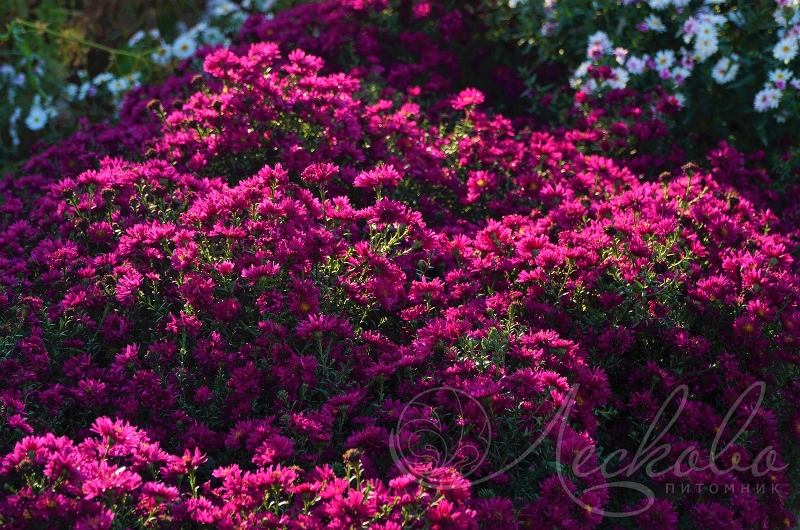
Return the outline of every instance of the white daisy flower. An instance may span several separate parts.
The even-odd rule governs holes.
[[[87,97],[91,84],[87,81],[81,84],[79,89],[77,98],[79,101],[83,101]]]
[[[129,80],[125,78],[116,78],[109,81],[106,86],[111,93],[116,96],[125,91],[129,88],[131,84]]]
[[[647,2],[653,10],[662,10],[666,8],[671,4],[671,0],[647,0]]]
[[[671,68],[675,61],[675,53],[670,50],[662,50],[657,52],[655,57],[656,69],[658,71]]]
[[[780,90],[773,88],[765,88],[756,94],[754,102],[754,109],[759,112],[764,112],[769,109],[773,109],[778,107],[782,93]]]
[[[685,80],[691,75],[691,71],[682,67],[676,67],[672,72],[672,79],[675,85],[678,86],[682,85]]]
[[[596,44],[601,44],[605,48],[611,46],[611,39],[608,38],[608,33],[601,31],[597,31],[589,36],[589,46],[593,46]]]
[[[174,42],[172,46],[172,54],[179,59],[186,59],[194,55],[197,49],[197,44],[195,36],[192,32],[186,32],[178,37]]]
[[[172,58],[172,52],[171,47],[167,46],[165,42],[161,41],[159,48],[151,54],[151,58],[157,65],[164,66],[168,64]]]
[[[635,56],[628,57],[625,67],[626,66],[628,72],[633,75],[638,75],[643,73],[647,67],[646,61],[642,59]]]
[[[613,44],[606,33],[601,31],[597,31],[597,32],[590,36],[588,40],[588,49],[596,48],[602,50],[603,54],[607,54],[611,52],[613,48]]]
[[[718,36],[718,32],[715,26],[708,22],[702,22],[697,25],[695,35],[699,38],[704,37],[708,37],[716,39]]]
[[[143,40],[145,36],[145,32],[141,30],[140,30],[136,32],[129,38],[128,43],[128,47],[133,47],[137,44],[142,40]]]
[[[726,58],[722,57],[715,65],[712,70],[712,78],[719,84],[724,84],[734,79],[739,68],[739,65],[730,58]]]
[[[78,93],[78,85],[71,83],[69,83],[63,88],[64,98],[69,102],[73,101],[76,97]]]
[[[212,17],[222,17],[230,14],[238,10],[240,8],[235,4],[226,0],[219,0],[216,2],[214,2],[213,6],[210,11]]]
[[[704,37],[699,37],[695,43],[695,46],[693,56],[694,60],[698,62],[702,62],[718,51],[718,42],[716,38]]]
[[[113,75],[107,72],[102,72],[104,73],[99,74],[92,80],[92,84],[98,86],[112,80],[113,79]]]
[[[722,80],[722,84],[727,83],[735,79],[740,67],[739,63],[734,63],[730,68]]]
[[[775,87],[781,90],[785,89],[788,82],[793,75],[791,71],[784,69],[778,69],[771,72],[768,77]]]
[[[782,38],[776,45],[773,50],[773,56],[777,59],[783,61],[788,64],[798,53],[798,43],[796,38]]]
[[[662,33],[666,31],[666,27],[659,17],[651,13],[644,21],[647,26],[649,30],[657,32]]]
[[[769,75],[769,80],[774,83],[780,81],[787,82],[793,77],[793,73],[789,70],[785,69],[779,69],[772,71]]]
[[[629,75],[627,71],[623,68],[616,67],[611,69],[612,74],[610,78],[605,82],[610,88],[615,89],[621,89],[625,88],[629,79]]]
[[[30,130],[34,131],[42,129],[48,121],[48,115],[47,111],[37,104],[34,104],[31,108],[25,122],[26,125]]]

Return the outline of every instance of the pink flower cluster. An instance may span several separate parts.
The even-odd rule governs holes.
[[[276,44],[259,42],[203,52],[204,73],[184,76],[129,97],[119,126],[92,126],[32,159],[21,174],[0,183],[0,324],[8,354],[0,360],[0,447],[5,491],[0,497],[0,521],[11,528],[72,524],[82,528],[209,525],[225,528],[595,528],[608,523],[602,513],[642,507],[642,497],[606,488],[600,460],[623,448],[633,455],[652,422],[664,430],[669,418],[655,418],[661,403],[682,383],[692,389],[678,420],[664,435],[670,463],[694,447],[697,469],[653,477],[640,467],[631,478],[656,492],[655,506],[627,522],[654,528],[770,528],[791,525],[791,468],[756,477],[744,467],[768,447],[776,450],[775,470],[799,458],[800,411],[800,271],[795,260],[799,224],[769,208],[779,199],[758,192],[762,173],[746,168],[744,156],[722,143],[702,167],[687,163],[669,141],[670,97],[618,91],[602,101],[587,100],[573,127],[544,127],[486,112],[483,93],[473,88],[448,95],[441,85],[400,89],[397,70],[326,74],[323,59],[296,49],[283,55]],[[724,433],[729,439],[755,409],[747,434],[734,442],[740,466],[718,475],[703,465],[718,457],[731,469],[731,454],[711,455],[714,437],[743,390],[759,380],[767,383],[768,396],[757,411],[755,395],[741,401]],[[245,35],[289,34],[315,12],[336,19],[335,3],[305,5],[268,21],[250,20]],[[424,18],[440,4],[417,2],[411,16]],[[571,464],[590,447],[596,451],[577,474]],[[570,416],[557,413],[578,386]],[[629,455],[611,463],[616,470],[631,464]],[[341,28],[359,27],[351,18],[341,18]],[[539,447],[510,467],[540,437]]]
[[[252,462],[258,466],[254,471],[243,471],[237,463],[217,468],[211,473],[218,483],[215,487],[197,482],[198,471],[209,461],[199,450],[185,450],[182,457],[167,453],[144,433],[126,422],[100,417],[91,425],[91,435],[78,444],[65,437],[50,435],[24,437],[2,461],[2,473],[8,475],[23,472],[38,479],[36,484],[29,483],[1,502],[2,516],[6,527],[55,527],[70,522],[79,530],[109,530],[122,519],[137,520],[146,526],[168,522],[173,526],[212,525],[217,528],[331,528],[346,529],[372,521],[371,528],[394,529],[416,519],[439,525],[469,523],[478,513],[464,504],[471,499],[469,489],[457,487],[464,480],[454,470],[430,469],[429,476],[435,476],[442,489],[422,488],[411,474],[399,476],[386,483],[362,477],[358,451],[349,452],[345,477],[339,477],[327,464],[301,475],[299,468],[265,463],[262,455],[280,445],[279,436],[274,435],[266,439]],[[491,511],[492,504],[481,511]],[[477,502],[482,509],[487,503]]]

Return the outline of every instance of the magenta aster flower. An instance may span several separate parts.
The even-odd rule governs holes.
[[[365,521],[372,517],[376,512],[376,508],[373,501],[367,499],[363,492],[351,490],[346,497],[339,494],[333,498],[325,509],[325,513],[331,518],[330,528],[335,528],[348,529],[355,526],[359,526]]]
[[[252,460],[256,465],[265,466],[278,463],[290,458],[295,454],[293,441],[287,438],[276,434],[271,436],[264,441],[261,446],[256,449],[255,454]]]
[[[675,530],[678,526],[678,514],[669,500],[657,498],[649,509],[635,517],[638,525],[643,528],[651,528],[654,530]],[[648,502],[648,500],[643,500],[635,509],[642,509]]]
[[[105,509],[94,515],[81,517],[76,521],[75,528],[77,530],[110,530],[112,526],[115,517],[113,512],[109,509]]]
[[[473,88],[469,88],[464,90],[463,90],[453,99],[451,104],[454,109],[459,110],[478,105],[484,102],[485,97],[481,92]]]
[[[470,530],[477,527],[476,522],[474,519],[476,512],[468,508],[460,508],[455,504],[445,499],[441,501],[435,506],[430,508],[426,515],[431,524],[431,528],[435,530]]]
[[[313,164],[305,169],[300,176],[305,182],[313,184],[321,184],[330,181],[339,171],[339,167],[329,163],[324,164]]]
[[[395,168],[391,165],[380,165],[376,169],[360,173],[355,179],[354,186],[364,188],[378,188],[396,186],[402,178]]]
[[[477,514],[477,519],[481,522],[482,528],[497,530],[516,530],[519,526],[516,521],[515,512],[510,499],[496,498],[486,500],[480,500],[476,501],[474,507]]]

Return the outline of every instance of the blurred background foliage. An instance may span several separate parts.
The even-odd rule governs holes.
[[[3,0],[0,9],[0,23],[4,29],[0,37],[0,121],[5,126],[0,128],[0,171],[8,171],[29,155],[31,147],[39,141],[52,142],[74,130],[80,117],[85,116],[91,121],[112,119],[118,107],[121,93],[102,94],[98,97],[69,97],[70,85],[78,87],[102,74],[106,82],[115,79],[125,80],[125,85],[143,82],[157,82],[167,74],[169,65],[157,65],[150,56],[154,47],[134,49],[127,43],[136,33],[157,30],[164,42],[173,42],[182,28],[195,26],[205,11],[207,0]],[[40,130],[30,130],[25,124],[26,117],[37,104],[48,114],[45,126]],[[99,82],[90,89],[103,88]]]
[[[229,43],[249,14],[284,9],[309,0],[3,0],[0,4],[0,174],[15,170],[42,143],[49,144],[71,133],[83,118],[91,122],[115,119],[125,92],[136,85],[160,83],[172,72],[180,61],[192,55],[197,48],[205,44]]]

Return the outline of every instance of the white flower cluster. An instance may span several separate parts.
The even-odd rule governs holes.
[[[269,13],[277,0],[242,0],[239,4],[229,0],[210,0],[207,4],[205,12],[198,24],[191,28],[184,28],[180,35],[169,45],[157,34],[149,36],[158,43],[158,47],[151,57],[156,64],[163,65],[169,64],[173,59],[182,60],[192,57],[200,45],[230,44],[230,37],[237,33],[249,15],[256,12]],[[129,42],[130,47],[145,38],[146,34],[138,31]]]
[[[17,147],[20,143],[18,129],[18,123],[23,114],[23,108],[16,103],[18,93],[27,83],[27,77],[24,72],[17,71],[11,64],[0,65],[0,88],[5,90],[7,102],[13,109],[9,118],[9,134],[13,146]],[[29,130],[40,130],[45,126],[49,119],[57,115],[57,110],[53,104],[52,97],[43,98],[41,94],[37,93],[33,97],[32,103],[26,114],[24,122]],[[30,60],[33,66],[31,70],[35,78],[40,78],[44,73],[44,64],[39,58],[31,56]],[[23,58],[19,63],[20,68],[26,68],[27,62]]]
[[[93,98],[105,98],[118,106],[125,93],[140,84],[141,72],[133,72],[128,75],[116,76],[106,71],[90,79],[85,71],[77,72],[79,83],[67,83],[58,94],[45,96],[37,93],[28,107],[16,102],[30,80],[34,86],[41,86],[40,81],[45,74],[45,63],[33,56],[33,69],[27,70],[25,59],[21,59],[16,65],[6,64],[0,66],[0,96],[5,92],[5,98],[13,110],[8,119],[8,129],[14,148],[20,144],[18,124],[23,115],[25,126],[32,131],[38,131],[44,128],[48,122],[57,116],[60,109],[76,102],[81,102]],[[176,60],[184,60],[193,57],[201,45],[230,44],[230,40],[239,30],[249,15],[257,12],[269,14],[276,0],[243,0],[236,2],[229,0],[209,0],[199,23],[192,27],[179,26],[179,36],[171,43],[166,42],[158,30],[138,31],[129,38],[126,46],[132,51],[156,49],[149,57],[156,65],[165,66]],[[35,79],[29,80],[26,72],[32,72]]]
[[[725,6],[728,0],[704,0],[703,5],[692,11],[688,11],[690,0],[619,0],[605,5],[611,9],[622,9],[625,5],[636,4],[642,14],[634,29],[641,34],[651,32],[671,35],[674,30],[676,39],[674,48],[657,50],[630,50],[615,46],[607,33],[599,31],[589,36],[586,50],[587,60],[576,69],[569,83],[574,88],[589,93],[605,88],[625,88],[632,79],[650,72],[655,73],[681,102],[680,87],[692,76],[700,65],[714,65],[703,68],[717,84],[723,85],[732,83],[740,72],[740,56],[733,52],[734,44],[728,37],[732,31],[747,28],[747,21],[735,6]],[[777,8],[773,15],[776,25],[770,33],[778,37],[771,54],[778,67],[771,71],[763,88],[755,97],[754,108],[760,112],[779,108],[784,91],[790,88],[800,91],[800,81],[789,66],[798,56],[800,44],[800,0],[776,0]],[[558,1],[544,0],[545,20],[541,29],[542,35],[550,35],[557,27]],[[627,26],[621,22],[615,33],[621,33]],[[602,1],[594,0],[594,9],[599,9]],[[677,23],[678,27],[668,28],[664,20],[673,24]],[[776,120],[785,119],[785,114],[777,113]],[[511,0],[510,5],[520,5],[521,0]],[[594,69],[604,67],[599,76]]]

